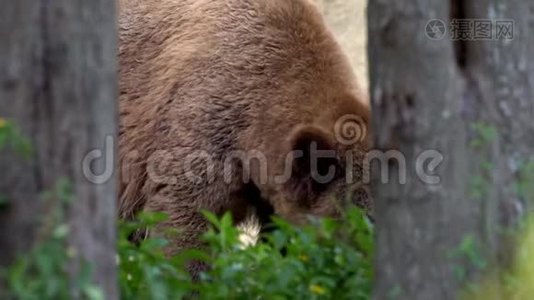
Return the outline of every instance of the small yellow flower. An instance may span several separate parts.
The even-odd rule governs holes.
[[[7,125],[7,121],[5,119],[1,118],[0,119],[0,129],[6,126]]]
[[[326,292],[326,290],[322,287],[318,285],[310,285],[309,287],[310,291],[318,295],[324,295]]]
[[[309,257],[305,255],[300,255],[298,258],[302,261],[306,262],[307,261],[309,260]]]

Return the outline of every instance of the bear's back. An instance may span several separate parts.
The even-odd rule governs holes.
[[[330,91],[357,90],[356,81],[344,55],[323,23],[322,19],[314,5],[307,0],[173,0],[153,1],[123,0],[120,21],[120,68],[121,112],[125,126],[145,126],[144,122],[165,129],[173,124],[152,124],[156,118],[160,119],[171,111],[171,118],[179,116],[181,125],[189,132],[194,131],[206,122],[217,123],[213,118],[234,121],[238,119],[259,120],[264,113],[278,109],[281,116],[289,121],[301,116],[313,118],[314,111],[324,111],[330,103],[323,97],[306,97],[302,94],[318,95]],[[236,126],[243,127],[244,120],[240,120]],[[224,129],[233,125],[225,123]]]
[[[308,0],[121,0],[119,24],[120,28],[120,102],[121,124],[120,137],[121,165],[129,168],[129,177],[146,179],[145,169],[148,158],[155,151],[183,147],[206,151],[217,158],[233,150],[257,149],[271,155],[273,145],[281,144],[290,130],[299,124],[312,123],[320,119],[330,123],[342,114],[360,110],[363,95],[350,68],[350,64],[324,23],[316,7]],[[130,182],[122,187],[123,198],[135,198],[142,186],[142,182]]]

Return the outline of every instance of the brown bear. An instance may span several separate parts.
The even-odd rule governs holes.
[[[360,89],[349,62],[325,24],[314,3],[308,0],[122,0],[120,4],[120,153],[121,181],[119,210],[121,218],[133,218],[140,210],[163,211],[170,216],[164,225],[182,229],[182,234],[172,243],[170,253],[183,248],[200,246],[199,235],[207,226],[200,210],[208,210],[220,215],[230,210],[236,223],[242,222],[251,212],[264,224],[273,213],[297,224],[306,220],[306,216],[338,216],[349,201],[364,207],[369,205],[363,192],[353,190],[361,186],[363,158],[368,138],[369,110],[365,93]]]

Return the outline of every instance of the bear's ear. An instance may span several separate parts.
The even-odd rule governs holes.
[[[292,170],[290,178],[287,183],[287,187],[291,195],[303,206],[311,206],[320,194],[326,190],[331,182],[339,176],[341,170],[333,139],[327,132],[316,126],[307,126],[299,128],[293,132],[290,139],[292,162]]]

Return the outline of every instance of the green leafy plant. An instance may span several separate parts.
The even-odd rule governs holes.
[[[520,164],[521,166],[519,170],[519,174],[516,185],[516,188],[518,195],[525,199],[529,203],[534,203],[534,185],[532,184],[534,181],[534,159],[531,159],[528,161]]]
[[[329,219],[313,220],[309,225],[297,228],[280,219],[274,219],[278,229],[267,235],[264,242],[244,248],[239,239],[240,231],[233,224],[231,216],[227,214],[219,218],[208,212],[204,214],[212,225],[203,238],[207,246],[202,250],[189,250],[170,258],[164,255],[164,249],[168,242],[164,237],[150,236],[136,246],[127,240],[139,228],[151,229],[166,218],[161,214],[142,214],[136,222],[122,223],[119,245],[119,258],[121,291],[123,299],[178,299],[188,295],[193,295],[200,299],[369,299],[371,293],[372,277],[373,229],[364,213],[355,208],[349,210],[343,222],[337,222]],[[198,281],[192,282],[185,268],[186,261],[197,260],[207,263],[210,267],[209,271],[202,273]]]
[[[454,250],[449,253],[449,258],[461,261],[461,264],[455,264],[452,266],[455,275],[458,280],[465,280],[467,276],[468,268],[472,268],[478,270],[482,270],[487,267],[487,263],[482,254],[480,243],[475,239],[474,235],[469,234],[463,237],[461,242]]]
[[[19,129],[11,122],[5,119],[0,118],[0,150],[6,149],[12,149],[16,153],[26,159],[30,157],[32,152],[32,149],[30,141],[20,133]]]
[[[188,260],[195,259],[205,260],[206,256],[203,252],[196,250],[189,250],[172,257],[165,256],[164,250],[168,243],[167,238],[156,236],[148,237],[137,245],[128,239],[139,230],[143,229],[150,230],[167,218],[165,214],[157,213],[143,213],[138,216],[137,221],[121,222],[119,228],[118,253],[119,279],[122,299],[181,299],[193,290],[193,283],[184,265]]]
[[[0,117],[0,151],[7,149],[13,150],[14,153],[20,156],[27,161],[30,157],[32,152],[32,147],[30,142],[27,138],[23,136],[15,125],[11,122],[5,119]],[[0,195],[0,209],[5,209],[9,204],[9,199],[3,195]],[[1,152],[0,155],[4,155]]]
[[[231,218],[227,215],[218,221],[214,216],[207,214],[214,226],[205,236],[209,249],[211,270],[203,275],[197,291],[202,299],[366,299],[370,298],[373,273],[372,268],[372,257],[373,249],[372,226],[362,212],[355,208],[349,210],[343,222],[326,219],[312,221],[309,225],[297,228],[280,219],[275,219],[278,230],[267,236],[267,241],[244,249],[239,245],[237,229],[232,226]]]
[[[68,180],[59,180],[52,190],[42,195],[42,199],[52,209],[42,223],[41,229],[38,234],[37,242],[31,250],[18,258],[12,266],[0,274],[6,283],[8,289],[6,297],[10,299],[34,300],[41,299],[71,299],[69,288],[71,284],[77,285],[82,293],[83,299],[98,300],[104,299],[101,291],[90,282],[91,266],[84,264],[74,283],[70,282],[67,263],[74,255],[65,242],[69,232],[69,227],[65,222],[66,206],[72,199],[72,189]]]
[[[474,148],[478,148],[484,146],[486,146],[492,142],[495,141],[498,136],[498,130],[493,126],[484,122],[476,122],[471,125],[471,130],[474,132],[475,136],[470,142],[470,146]]]
[[[204,214],[212,225],[203,238],[207,246],[201,250],[188,250],[171,257],[165,255],[165,248],[169,242],[164,236],[150,235],[136,245],[128,239],[139,230],[145,229],[149,231],[167,218],[163,213],[142,213],[135,221],[121,222],[119,228],[117,263],[119,268],[119,282],[122,299],[180,299],[184,298],[207,299],[370,299],[372,282],[373,228],[366,215],[355,207],[348,211],[343,221],[335,221],[330,219],[312,220],[307,226],[295,227],[280,219],[274,219],[278,229],[267,235],[265,241],[245,248],[239,239],[240,231],[234,226],[230,215],[226,214],[220,218],[208,212]],[[22,258],[7,271],[9,294],[13,299],[69,299],[69,284],[66,263],[72,255],[64,242],[69,228],[61,222],[64,213],[60,211],[55,214],[51,235]],[[101,292],[90,283],[91,268],[87,265],[77,281],[83,293],[83,299],[103,299]],[[201,274],[199,280],[193,282],[186,268],[187,263],[193,260],[200,261],[210,266],[209,270]],[[51,195],[65,197],[69,195],[66,185],[60,185]]]
[[[523,228],[518,231],[516,237],[518,246],[515,251],[514,256],[514,261],[512,265],[504,268],[501,266],[485,272],[484,276],[480,281],[469,286],[460,297],[460,299],[489,300],[507,299],[526,300],[532,299],[534,292],[534,285],[532,285],[534,278],[534,265],[531,261],[532,254],[534,250],[534,216],[530,215],[525,219]]]

